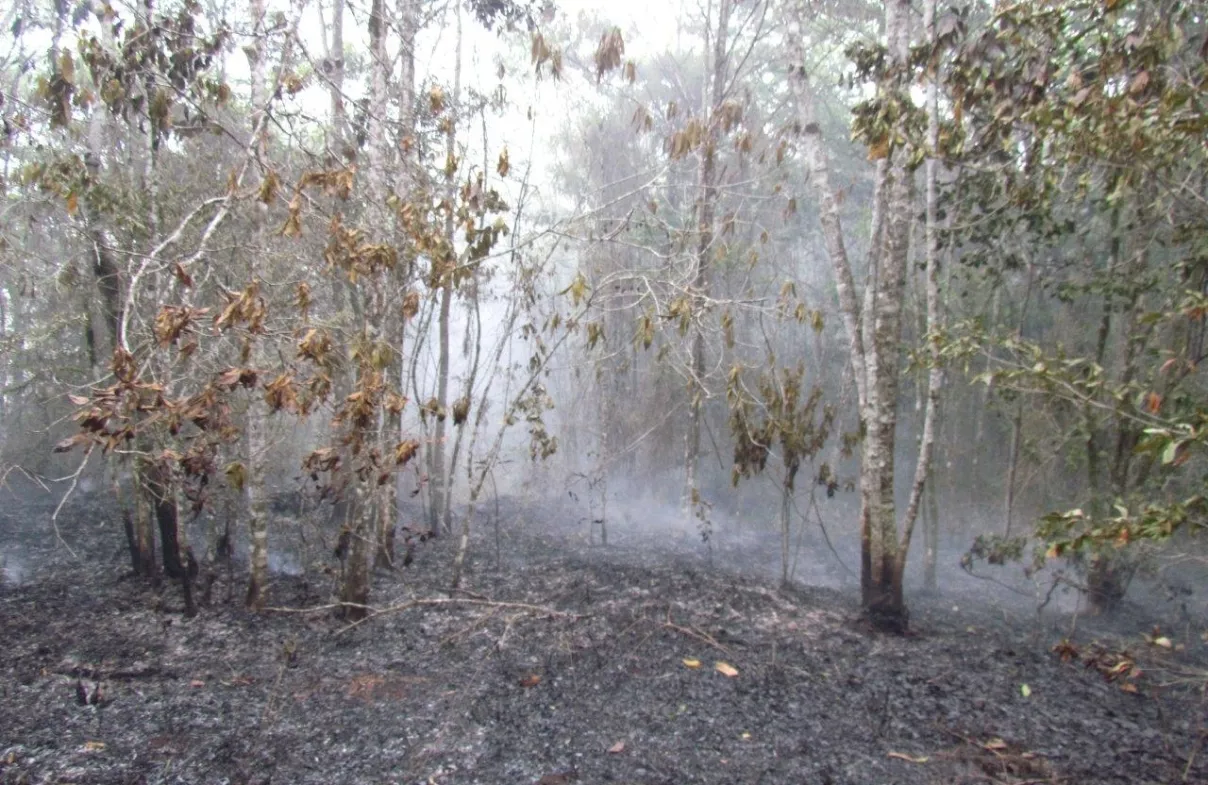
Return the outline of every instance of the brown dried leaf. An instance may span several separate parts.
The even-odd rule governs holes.
[[[911,756],[907,754],[893,751],[889,751],[888,757],[918,764],[926,763],[930,760],[928,756]]]
[[[412,440],[399,443],[395,448],[394,455],[396,465],[406,465],[416,454],[419,447],[419,442]]]
[[[75,446],[88,440],[87,434],[76,434],[58,442],[53,449],[53,453],[62,453],[71,451]]]
[[[173,272],[179,283],[185,288],[192,288],[194,284],[193,279],[179,262],[173,264]]]

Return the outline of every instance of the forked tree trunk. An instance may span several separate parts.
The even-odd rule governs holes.
[[[387,292],[393,279],[390,273],[366,277],[366,292],[360,338],[376,352],[386,346],[394,357],[379,368],[365,359],[358,363],[357,392],[375,400],[380,408],[372,424],[352,424],[348,427],[365,429],[352,436],[375,448],[361,452],[369,474],[360,478],[355,473],[348,479],[355,488],[355,502],[349,506],[351,517],[341,531],[341,548],[344,567],[340,593],[342,601],[341,614],[349,618],[362,618],[367,611],[370,587],[370,558],[385,552],[373,545],[389,545],[383,532],[393,527],[396,518],[392,457],[397,427],[385,409],[385,398],[391,389],[389,382],[383,383],[381,373],[388,380],[395,378],[400,354],[390,343],[396,321],[387,305],[395,301]],[[394,222],[386,210],[392,186],[388,172],[394,161],[386,123],[388,90],[391,65],[385,45],[391,22],[387,19],[385,0],[372,0],[368,22],[370,71],[370,86],[366,114],[366,175],[368,204],[362,221],[371,232],[387,231]]]
[[[901,586],[908,538],[899,543],[894,494],[894,451],[896,435],[901,303],[904,290],[911,223],[913,182],[906,165],[907,150],[891,144],[887,159],[878,165],[869,283],[866,287],[862,314],[847,254],[836,195],[829,181],[829,169],[806,72],[803,34],[807,12],[804,1],[798,0],[793,5],[795,28],[790,34],[793,58],[790,80],[796,98],[802,143],[810,172],[810,183],[819,202],[820,221],[835,276],[841,311],[847,331],[865,435],[861,451],[862,602],[866,615],[878,627],[898,631],[905,629],[908,617]],[[893,77],[880,89],[904,93],[909,51],[909,8],[906,0],[889,0],[886,5],[886,30]]]
[[[887,198],[884,220],[884,246],[875,250],[876,286],[872,312],[871,345],[867,345],[868,398],[863,466],[872,469],[864,504],[871,533],[870,571],[863,581],[865,612],[876,626],[892,630],[904,630],[908,619],[903,593],[903,576],[909,541],[907,533],[899,543],[894,491],[898,385],[900,361],[898,346],[901,335],[901,306],[906,276],[913,203],[913,177],[906,165],[908,150],[891,143],[884,187]],[[909,0],[890,0],[886,4],[886,27],[891,74],[884,89],[908,101],[906,76],[909,53]]]

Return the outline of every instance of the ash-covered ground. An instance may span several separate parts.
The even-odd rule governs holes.
[[[616,516],[607,548],[589,543],[589,524],[562,506],[505,500],[487,505],[476,521],[471,567],[460,592],[447,592],[452,537],[424,544],[410,568],[376,575],[373,602],[383,611],[352,628],[327,611],[332,578],[313,568],[312,556],[282,549],[272,589],[273,612],[255,616],[241,609],[241,574],[214,587],[213,602],[192,619],[182,618],[177,587],[151,588],[129,577],[120,526],[103,495],[77,496],[51,527],[53,499],[26,494],[0,503],[0,783],[615,783],[1208,783],[1208,715],[1201,690],[1205,665],[1202,617],[1184,592],[1174,603],[1134,607],[1119,620],[1074,619],[1056,602],[1037,615],[1034,601],[986,580],[945,576],[940,598],[913,600],[912,635],[888,638],[861,625],[850,578],[810,539],[791,588],[777,589],[777,540],[718,530],[710,554],[691,531],[650,524],[634,504]],[[1072,630],[1072,646],[1052,650]]]

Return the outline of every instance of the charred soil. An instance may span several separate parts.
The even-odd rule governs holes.
[[[861,626],[851,594],[806,586],[786,590],[657,546],[656,536],[593,549],[584,541],[582,527],[547,519],[557,513],[513,506],[498,544],[486,526],[462,592],[445,590],[454,544],[448,538],[425,544],[410,568],[377,575],[373,594],[379,612],[352,628],[321,607],[330,601],[329,577],[276,575],[270,613],[249,615],[219,585],[197,618],[182,618],[176,587],[151,588],[127,576],[120,531],[110,516],[81,502],[61,516],[57,541],[43,505],[7,503],[0,516],[0,534],[9,580],[0,590],[0,783],[571,783],[1208,783],[1205,704],[1196,689],[1194,653],[1150,646],[1130,660],[1082,641],[1056,652],[1054,634],[989,610],[917,604],[911,635],[887,638]]]

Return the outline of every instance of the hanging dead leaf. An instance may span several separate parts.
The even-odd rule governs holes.
[[[731,665],[723,661],[717,661],[715,664],[715,670],[720,673],[730,678],[738,677],[738,670]]]
[[[452,406],[453,421],[455,425],[460,425],[466,421],[470,408],[470,401],[467,396],[463,396],[454,402]]]
[[[414,457],[417,452],[419,447],[419,443],[413,440],[407,440],[396,445],[394,455],[396,465],[405,465]]]
[[[597,73],[597,83],[601,80],[604,74],[614,69],[621,67],[622,62],[621,58],[624,52],[624,42],[620,28],[615,27],[608,32],[602,35],[594,57]]]
[[[194,284],[192,277],[189,274],[179,262],[175,262],[173,265],[173,272],[180,285],[185,288],[192,288]]]
[[[259,201],[266,205],[271,205],[276,199],[279,193],[281,184],[278,175],[271,168],[265,175],[258,191],[257,197]]]
[[[433,86],[429,94],[429,102],[430,108],[433,114],[438,114],[443,111],[445,104],[445,99],[443,89],[439,86]]]
[[[883,160],[889,156],[889,142],[887,137],[871,143],[868,148],[868,160],[872,161]]]
[[[418,314],[420,301],[418,293],[414,291],[408,291],[403,298],[402,310],[404,319],[409,320],[413,318]]]
[[[246,467],[241,462],[232,462],[225,467],[224,472],[228,479],[229,484],[238,491],[242,491],[247,478],[247,474]]]

